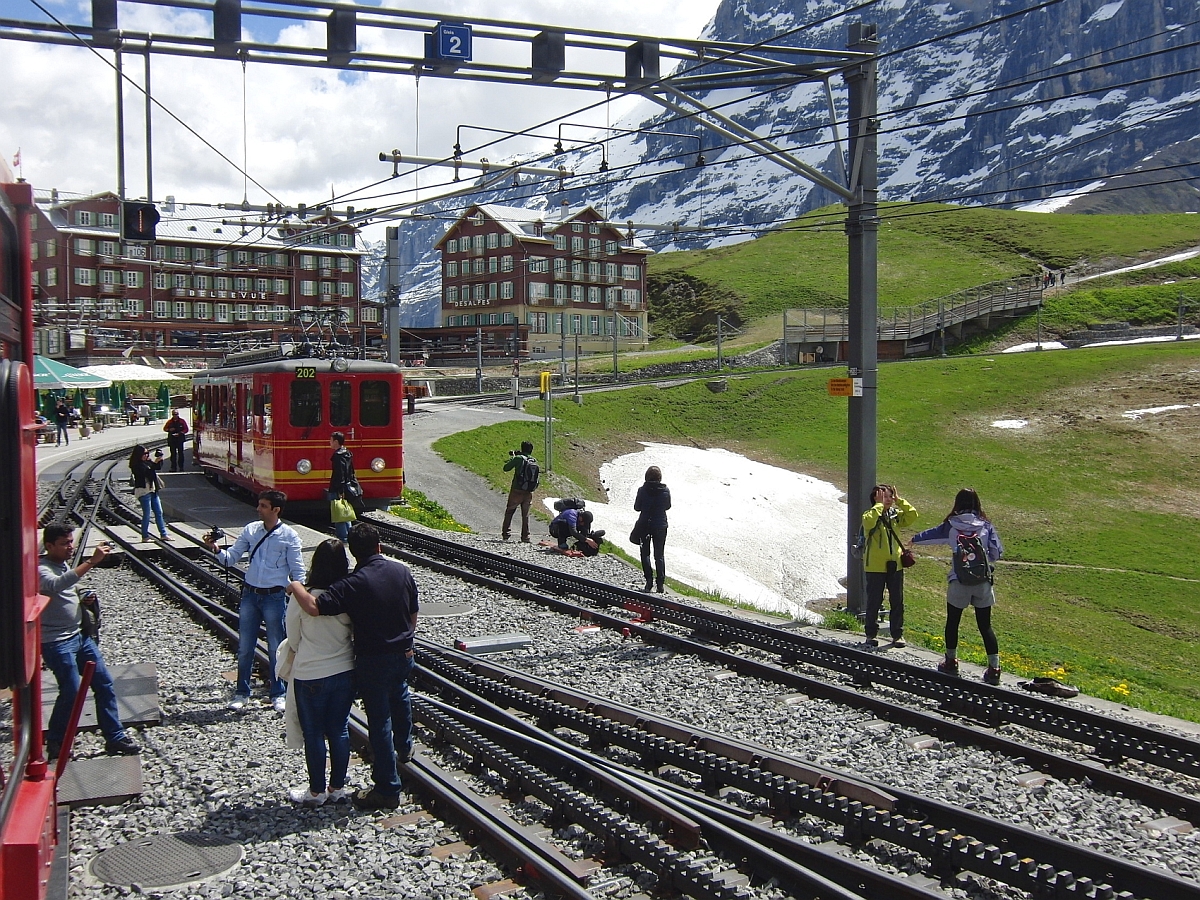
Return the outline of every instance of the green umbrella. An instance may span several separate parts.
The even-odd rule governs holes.
[[[47,357],[34,356],[34,385],[37,390],[60,389],[65,390],[83,388],[87,389],[108,387],[112,384],[110,380],[94,375]]]
[[[159,385],[157,394],[158,404],[162,409],[165,416],[171,401],[170,388],[165,383]]]

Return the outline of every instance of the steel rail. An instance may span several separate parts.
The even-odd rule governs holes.
[[[722,643],[738,643],[777,655],[784,665],[805,664],[841,673],[860,684],[880,684],[901,692],[934,700],[950,711],[992,724],[1017,724],[1093,747],[1098,756],[1116,761],[1125,758],[1135,759],[1188,775],[1200,778],[1200,741],[1142,725],[1112,719],[1104,714],[980,683],[966,682],[926,668],[835,644],[777,627],[553,570],[392,525],[378,523],[381,533],[440,557],[465,562],[475,571],[491,571],[560,593],[577,595],[599,604],[639,610],[647,619],[657,619],[706,635]]]
[[[824,778],[812,778],[814,770],[763,746],[735,740],[565,688],[492,663],[483,664],[464,654],[421,644],[422,682],[438,686],[454,704],[486,705],[489,717],[510,719],[514,710],[537,721],[543,731],[563,726],[591,739],[593,747],[615,744],[639,757],[646,769],[666,765],[696,774],[709,792],[728,785],[767,800],[779,814],[807,813],[841,825],[851,843],[881,838],[922,854],[944,878],[966,870],[1038,893],[1086,890],[1062,896],[1090,896],[1106,884],[1123,895],[1167,899],[1200,896],[1200,887],[1166,872],[1148,871],[1142,866],[1057,838],[860,777],[828,770]],[[883,802],[868,802],[874,795]]]

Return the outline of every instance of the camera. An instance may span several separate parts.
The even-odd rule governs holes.
[[[155,456],[160,458],[164,456],[163,449],[159,448],[154,451]]]
[[[225,534],[219,526],[213,526],[209,532],[205,536],[206,539],[210,540],[215,544],[225,537]]]
[[[509,456],[512,457],[519,455],[519,451],[515,450],[510,450],[509,452]]]
[[[81,603],[88,604],[94,604],[98,599],[98,595],[96,591],[92,590],[83,590],[78,592],[78,596]]]

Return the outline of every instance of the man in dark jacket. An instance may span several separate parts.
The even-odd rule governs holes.
[[[537,465],[532,453],[534,448],[532,442],[523,441],[519,452],[510,452],[510,459],[504,464],[503,471],[514,471],[502,527],[502,538],[507,541],[510,537],[511,522],[517,507],[521,509],[521,519],[522,525],[521,542],[530,543],[529,513],[533,497],[533,490],[528,487],[527,467],[530,462]]]
[[[65,400],[60,400],[57,404],[55,409],[56,437],[56,446],[60,446],[64,442],[69,447],[69,429],[71,418],[70,410]]]
[[[330,440],[330,448],[334,451],[331,457],[331,472],[328,493],[330,501],[348,498],[357,511],[361,497],[361,488],[357,480],[351,452],[345,447],[345,434],[339,431],[332,434]],[[348,539],[351,522],[333,522],[333,529],[338,538],[345,543]]]
[[[184,447],[189,428],[187,423],[180,415],[178,409],[172,409],[171,416],[164,426],[163,431],[167,434],[171,460],[171,471],[178,472],[184,467]]]
[[[662,474],[659,466],[650,466],[645,473],[645,481],[638,491],[635,500],[634,509],[640,513],[634,532],[639,534],[641,562],[646,584],[641,590],[648,593],[654,588],[659,594],[665,591],[665,543],[668,527],[667,512],[671,507],[670,491],[662,481]],[[656,571],[651,566],[651,552],[652,548]]]
[[[296,580],[289,587],[296,601],[309,615],[337,615],[347,612],[354,626],[355,678],[368,720],[369,737],[374,756],[372,767],[373,788],[354,795],[353,802],[358,809],[397,809],[401,785],[396,763],[408,763],[413,753],[411,702],[408,683],[414,665],[413,643],[419,607],[416,584],[408,567],[383,555],[378,530],[368,522],[357,522],[349,533],[349,547],[357,562],[354,572],[315,598]]]

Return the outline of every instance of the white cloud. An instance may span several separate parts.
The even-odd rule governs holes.
[[[440,157],[451,153],[459,123],[518,131],[604,98],[602,94],[547,87],[517,87],[426,77],[420,79],[420,143],[417,147],[417,87],[413,77],[378,74],[354,76],[323,69],[253,64],[246,69],[248,171],[285,204],[327,200],[331,184],[338,195],[388,177],[391,169],[376,158],[381,150]],[[114,72],[111,67],[87,49],[7,41],[0,43],[0,153],[10,159],[21,148],[25,177],[37,187],[84,193],[116,188]],[[424,4],[449,15],[488,17],[646,35],[696,37],[715,11],[718,0],[574,0],[523,0],[498,10],[494,3],[469,0],[452,4]],[[153,95],[237,164],[243,160],[242,69],[238,62],[154,56],[150,63]],[[159,110],[154,111],[154,193],[159,199],[168,194],[196,202],[238,201],[243,197],[243,176]],[[207,34],[208,16],[124,3],[119,7],[123,29]],[[131,87],[125,93],[126,179],[129,196],[145,194],[143,96]],[[246,19],[243,26],[258,39],[324,45],[324,25],[293,22],[275,34],[263,19]],[[417,52],[419,34],[359,28],[359,50]],[[548,151],[548,142],[527,140],[482,150],[476,154],[496,159],[518,152]],[[392,181],[349,200],[360,209],[395,201],[380,195],[399,187]],[[49,8],[69,22],[90,22],[90,4],[58,3]],[[37,15],[35,8],[0,0],[3,14],[17,19]],[[464,150],[498,137],[478,130],[463,131]],[[125,54],[125,73],[141,84],[143,58]],[[583,51],[569,51],[568,65],[600,65]],[[434,170],[421,175],[426,194],[432,182],[448,180],[449,172]],[[606,111],[602,108],[573,120],[603,126]],[[248,193],[251,203],[268,202],[269,196],[250,184]],[[625,100],[609,112],[614,122],[630,102]],[[617,65],[608,57],[605,72]]]

